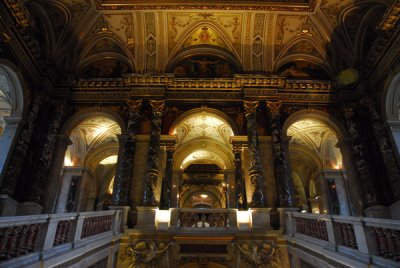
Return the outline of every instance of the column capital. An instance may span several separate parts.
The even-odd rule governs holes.
[[[269,111],[270,111],[272,115],[279,115],[280,109],[282,105],[282,102],[280,101],[266,101],[266,104],[269,109]]]
[[[244,99],[243,104],[243,106],[245,110],[245,116],[248,117],[256,114],[258,106],[259,106],[259,101],[245,101]]]
[[[142,100],[128,100],[127,103],[129,106],[131,114],[132,113],[139,113],[140,111],[140,109],[142,105]]]
[[[165,101],[163,100],[150,100],[150,104],[152,109],[153,116],[154,115],[162,116],[164,114],[165,108]]]

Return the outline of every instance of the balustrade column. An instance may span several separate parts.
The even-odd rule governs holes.
[[[375,205],[378,203],[376,191],[374,184],[374,179],[371,173],[366,157],[366,149],[363,144],[362,139],[358,125],[355,119],[355,112],[356,106],[352,104],[348,104],[343,107],[344,116],[345,118],[346,126],[352,146],[353,155],[354,155],[360,179],[364,189],[364,195],[367,207]]]
[[[282,136],[279,110],[281,106],[281,102],[267,102],[267,106],[269,110],[271,117],[271,124],[272,146],[272,151],[274,166],[275,177],[277,193],[279,200],[279,207],[293,207],[294,203],[294,190],[293,181],[290,175],[288,167],[287,159],[284,148],[282,140]]]
[[[29,107],[26,117],[22,121],[22,126],[10,160],[7,169],[4,173],[2,185],[1,189],[1,193],[12,197],[15,192],[17,183],[19,178],[20,172],[25,164],[25,159],[35,126],[37,122],[40,107],[48,99],[41,94],[37,94],[34,98],[32,102]]]
[[[144,180],[144,187],[143,206],[158,206],[155,195],[157,189],[158,169],[158,162],[160,147],[160,139],[162,119],[164,113],[165,103],[164,101],[150,101],[152,109],[151,133],[150,137],[149,148],[147,158],[147,165],[146,174]]]
[[[164,209],[172,208],[172,187],[173,165],[173,156],[175,149],[175,144],[171,144],[166,146],[166,150],[167,154],[166,161],[165,176],[163,181],[162,194],[161,204],[161,208]]]
[[[382,123],[382,119],[376,109],[374,100],[371,98],[366,98],[361,100],[361,104],[367,108],[371,116],[372,125],[374,136],[378,143],[379,148],[383,161],[386,171],[386,176],[388,177],[390,185],[394,200],[392,201],[400,201],[400,171],[395,158],[387,136],[383,127]]]
[[[129,103],[129,116],[127,124],[126,135],[120,142],[120,152],[118,162],[118,166],[115,177],[114,181],[113,192],[113,206],[124,206],[128,205],[129,193],[131,186],[131,179],[133,171],[134,165],[134,160],[136,145],[137,124],[140,117],[140,109],[142,102],[141,100],[130,100]]]
[[[57,142],[58,136],[61,126],[63,116],[67,107],[66,102],[52,102],[53,117],[50,124],[40,157],[36,165],[36,168],[32,178],[32,185],[29,190],[27,200],[38,204],[43,205],[43,195],[46,183],[50,170],[52,164],[53,164],[55,148]]]
[[[247,207],[247,202],[245,189],[245,185],[242,174],[242,160],[241,156],[242,150],[242,144],[234,143],[233,144],[233,151],[235,159],[234,158],[235,166],[235,174],[236,196],[236,204],[238,209],[246,209]]]
[[[259,150],[257,133],[256,130],[256,120],[257,108],[260,102],[256,101],[244,101],[245,116],[247,121],[248,143],[249,159],[250,163],[249,168],[250,186],[252,194],[250,207],[261,208],[265,207],[264,201],[263,188],[263,177],[258,150]]]

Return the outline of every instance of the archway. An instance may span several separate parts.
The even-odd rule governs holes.
[[[177,135],[178,139],[176,151],[174,155],[174,166],[175,170],[180,170],[181,174],[179,184],[179,189],[177,190],[178,206],[189,208],[226,208],[229,204],[229,185],[230,179],[228,172],[234,168],[233,159],[232,146],[230,143],[230,137],[234,135],[233,125],[228,117],[217,110],[209,109],[205,108],[190,111],[180,116],[172,127],[171,132]]]
[[[289,118],[290,124],[285,123],[284,129],[287,135],[291,137],[289,147],[292,175],[296,186],[297,206],[301,207],[304,212],[309,211],[315,213],[328,213],[346,215],[350,214],[347,185],[344,171],[342,155],[340,151],[336,146],[338,142],[338,134],[337,127],[332,126],[327,118],[322,115],[303,114],[303,117]]]
[[[18,125],[23,115],[24,101],[23,92],[19,77],[13,69],[4,63],[0,63],[0,153],[0,174],[2,173],[4,165],[5,165],[10,149],[15,141],[14,140]]]
[[[117,123],[119,118],[113,117],[111,113],[102,112],[89,113],[86,117],[80,114],[71,119],[66,125],[63,130],[69,137],[72,144],[67,148],[64,159],[63,178],[63,184],[58,200],[57,211],[81,211],[100,210],[110,204],[112,191],[109,186],[115,175],[116,168],[118,157],[119,144],[117,135],[121,134],[121,125]]]

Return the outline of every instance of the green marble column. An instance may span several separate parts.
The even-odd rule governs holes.
[[[261,208],[265,207],[263,189],[263,176],[261,167],[260,162],[258,140],[256,129],[256,120],[257,108],[260,102],[256,101],[244,101],[245,116],[247,123],[248,142],[249,162],[250,162],[249,167],[250,186],[252,195],[251,196],[251,201],[249,205],[251,207],[257,208]]]
[[[142,102],[141,100],[132,100],[128,102],[129,106],[129,115],[126,132],[126,136],[121,137],[120,144],[121,148],[120,149],[121,154],[119,155],[118,164],[114,181],[113,192],[113,206],[124,206],[128,205],[129,193],[131,186],[131,178],[133,173],[136,144],[137,124],[140,117],[140,109]]]
[[[159,171],[158,163],[160,147],[160,141],[162,118],[164,113],[165,103],[164,101],[149,101],[152,108],[151,134],[150,137],[149,148],[147,158],[147,165],[146,174],[144,180],[144,192],[142,206],[158,206],[155,196],[157,189],[157,182]]]

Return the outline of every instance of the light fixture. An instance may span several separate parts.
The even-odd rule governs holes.
[[[206,194],[200,194],[200,197],[203,198],[207,198],[210,197]]]

